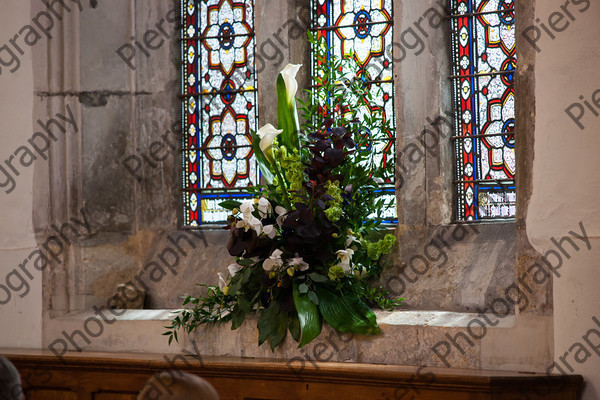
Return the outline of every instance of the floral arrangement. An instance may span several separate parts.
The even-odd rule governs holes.
[[[250,314],[258,314],[259,345],[268,340],[272,350],[282,342],[288,331],[301,348],[321,333],[323,321],[341,332],[370,335],[380,333],[372,306],[391,310],[404,299],[391,300],[382,289],[369,287],[369,281],[381,273],[380,258],[392,250],[396,239],[382,223],[380,217],[389,204],[378,194],[388,172],[377,163],[376,153],[366,150],[371,144],[364,131],[383,127],[385,121],[378,115],[360,116],[360,99],[370,96],[360,73],[344,80],[347,60],[331,60],[322,55],[323,70],[317,79],[318,87],[308,92],[309,101],[300,105],[306,121],[301,130],[298,117],[296,95],[299,86],[295,78],[301,65],[288,64],[277,78],[277,103],[278,129],[268,123],[253,135],[253,147],[265,184],[249,189],[256,199],[247,202],[225,201],[220,205],[231,211],[227,227],[231,231],[227,248],[236,261],[227,267],[227,273],[219,272],[219,286],[208,286],[204,297],[185,297],[183,310],[179,311],[164,334],[178,341],[177,330],[182,328],[189,333],[204,323],[231,322],[232,329],[237,329]]]

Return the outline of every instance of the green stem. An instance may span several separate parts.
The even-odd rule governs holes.
[[[284,179],[278,167],[275,163],[273,163],[273,167],[283,189],[284,194],[286,202],[286,207],[289,211],[291,208],[291,201],[289,197],[288,189],[286,186],[287,181]]]

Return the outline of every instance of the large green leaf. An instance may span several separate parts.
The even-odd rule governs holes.
[[[309,298],[306,294],[301,294],[298,289],[298,283],[294,281],[293,288],[293,293],[294,301],[298,314],[298,318],[300,322],[301,334],[301,340],[298,347],[300,348],[309,343],[319,335],[322,328],[322,323],[321,316],[317,307]]]
[[[250,278],[252,272],[251,268],[245,268],[237,274],[232,278],[229,290],[229,295],[235,295],[246,285]]]
[[[279,315],[277,328],[271,335],[269,339],[270,346],[272,351],[282,342],[286,335],[288,327],[289,318],[288,313],[284,312],[280,312]]]
[[[289,320],[288,327],[293,339],[297,342],[301,341],[300,340],[301,334],[301,330],[299,320],[297,313],[289,313]]]
[[[246,318],[247,314],[251,312],[252,308],[251,303],[243,296],[239,296],[238,301],[233,310],[232,314],[232,324],[231,329],[234,330],[239,328],[242,324]]]
[[[344,296],[340,293],[338,294],[323,286],[316,285],[316,290],[319,300],[319,309],[324,318],[327,323],[338,331],[343,332],[367,335],[379,334],[381,332],[377,324],[376,317],[372,310],[360,300],[351,296]]]
[[[268,184],[271,184],[273,181],[273,174],[270,170],[270,164],[262,151],[260,147],[260,137],[256,133],[252,133],[252,146],[259,166],[263,176]]]
[[[290,133],[292,128],[291,119],[289,113],[289,109],[287,99],[287,92],[285,82],[281,74],[279,74],[276,82],[277,104],[278,128],[284,131],[280,135],[279,139],[279,143],[288,147],[289,143]]]
[[[235,208],[239,208],[240,207],[242,203],[240,201],[232,200],[227,200],[220,203],[219,202],[219,206],[226,209],[231,211],[232,210]]]
[[[262,312],[258,322],[259,336],[259,346],[268,339],[270,344],[271,350],[273,350],[281,343],[285,336],[287,331],[289,317],[287,312],[281,312],[279,304],[276,301],[272,301],[268,308]]]
[[[269,306],[269,307],[262,311],[257,324],[259,331],[259,345],[261,345],[277,330],[278,326],[279,304],[273,300]]]

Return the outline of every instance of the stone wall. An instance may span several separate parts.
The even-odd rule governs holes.
[[[16,289],[20,286],[18,277],[7,278],[12,271],[21,272],[19,266],[36,247],[32,224],[32,209],[34,205],[32,190],[34,167],[27,168],[20,167],[18,177],[9,168],[6,172],[15,179],[12,185],[3,171],[0,180],[0,258],[0,283],[6,287],[8,279]],[[25,48],[23,54],[16,53],[19,61],[19,68],[0,66],[0,158],[4,167],[8,168],[4,162],[21,146],[27,143],[33,132],[32,112],[34,103],[32,77],[32,48]],[[42,273],[30,268],[31,279],[24,277],[26,285],[18,290],[10,290],[9,296],[2,289],[0,297],[0,347],[40,347],[42,343]],[[3,3],[3,10],[0,14],[0,38],[4,41],[14,36],[26,21],[30,21],[30,5],[27,1]],[[8,60],[5,52],[2,60]]]
[[[147,155],[155,142],[167,150],[174,143],[180,114],[178,24],[173,22],[178,1],[154,0],[82,1],[82,12],[61,13],[63,19],[34,62],[34,86],[36,97],[33,122],[71,111],[78,128],[53,145],[48,164],[37,164],[34,179],[34,228],[40,246],[53,231],[52,225],[60,226],[74,219],[90,223],[64,239],[64,254],[44,271],[44,344],[49,345],[67,322],[77,327],[77,313],[105,304],[119,282],[141,279],[147,287],[146,309],[178,308],[181,294],[199,294],[195,283],[216,283],[216,271],[223,271],[231,261],[224,246],[228,233],[218,229],[205,229],[200,232],[180,231],[180,151],[170,151],[170,156],[153,166],[146,161],[134,177],[122,164],[127,157]],[[530,246],[525,229],[526,205],[531,194],[532,120],[524,117],[519,139],[519,205],[516,223],[459,226],[452,224],[452,153],[450,124],[433,122],[439,115],[447,119],[452,107],[447,26],[433,28],[424,17],[431,8],[442,14],[443,7],[434,0],[395,3],[395,42],[406,43],[406,32],[424,19],[423,51],[409,52],[395,64],[399,223],[396,230],[401,244],[386,261],[388,267],[379,282],[393,293],[407,298],[405,309],[479,313],[504,294],[521,270],[539,260],[539,254]],[[282,27],[287,20],[306,21],[308,13],[303,1],[257,0],[256,27],[258,54],[263,56],[264,65],[259,72],[259,123],[275,122],[273,77],[288,62],[305,64],[299,82],[309,83],[309,61],[306,41],[293,39]],[[538,346],[527,354],[502,357],[501,334],[494,335],[459,365],[474,368],[524,366],[539,369],[549,357],[551,333],[543,333]],[[552,314],[551,284],[539,286],[523,312],[507,309],[524,329],[543,332]],[[446,330],[425,330],[426,342],[413,342],[418,355],[410,359],[398,354],[385,362],[432,362],[427,343],[443,338]],[[136,42],[150,31],[160,31],[158,24],[171,37],[154,50],[138,48]],[[115,348],[143,350],[115,333],[88,347],[99,350]],[[426,151],[419,141],[424,128],[438,130],[441,140]],[[285,43],[277,46],[282,57],[266,57],[268,48],[261,46],[276,35]],[[408,159],[405,150],[410,145],[419,147],[424,155],[417,163]],[[520,98],[520,114],[529,115],[533,109],[528,95]],[[130,66],[116,51],[124,47],[137,53]],[[517,85],[531,86],[530,68],[519,74]],[[524,19],[532,19],[531,2],[521,2]],[[44,10],[42,2],[32,0],[32,15]],[[390,327],[389,341],[418,331],[401,334]],[[212,340],[211,352],[230,354]],[[134,333],[141,325],[133,324],[119,332]],[[417,257],[429,259],[427,267],[416,263]],[[159,265],[171,264],[162,275],[155,267]],[[532,58],[526,50],[519,50],[523,59]],[[365,355],[354,360],[378,361]],[[249,332],[245,342],[255,341]],[[439,248],[427,246],[434,240]],[[484,363],[481,353],[489,354]],[[522,329],[514,335],[526,335]]]
[[[108,1],[87,3],[82,12],[65,15],[65,26],[72,25],[51,41],[47,69],[42,62],[36,68],[37,114],[41,117],[57,113],[69,106],[79,124],[79,133],[53,147],[54,167],[47,176],[41,170],[35,195],[39,202],[53,204],[47,212],[39,211],[36,226],[41,235],[52,222],[60,225],[83,209],[93,232],[70,247],[69,259],[49,273],[50,292],[57,297],[50,310],[59,313],[81,310],[106,301],[118,283],[131,279],[148,269],[173,246],[167,237],[180,233],[179,151],[170,151],[168,146],[177,142],[177,122],[180,115],[177,25],[175,1],[122,2]],[[514,224],[484,224],[465,230],[452,225],[452,150],[449,124],[442,121],[437,125],[442,135],[436,148],[425,149],[419,141],[421,134],[439,115],[450,121],[451,108],[447,36],[448,29],[425,24],[429,38],[423,37],[424,48],[421,54],[408,52],[395,66],[398,154],[399,250],[387,261],[390,265],[380,281],[394,293],[407,298],[406,308],[471,312],[501,294],[513,279],[518,245]],[[302,38],[294,40],[287,20],[307,21],[309,11],[300,3],[266,1],[257,3],[256,16],[259,74],[259,123],[275,122],[273,77],[288,62],[305,64],[300,81],[307,85],[309,77],[308,46]],[[203,238],[194,251],[182,253],[175,272],[156,282],[146,278],[148,290],[146,308],[171,308],[179,306],[179,294],[196,292],[194,282],[214,283],[216,272],[228,265],[229,259],[221,243],[226,240],[226,231],[206,230],[204,235],[210,247],[205,250]],[[432,0],[418,3],[400,2],[396,4],[395,41],[402,44],[406,32],[433,7],[442,14],[442,7]],[[133,50],[125,45],[141,40],[149,30],[159,31],[158,24],[172,37],[155,50],[135,48],[135,59],[128,59]],[[143,161],[135,177],[129,173],[122,162],[130,156],[130,167],[138,168],[131,156],[147,157],[152,145],[164,147],[171,155],[159,163]],[[444,257],[432,255],[429,266],[419,264],[417,256],[433,253],[427,246],[433,240],[438,242]],[[424,158],[414,163],[403,150],[415,145],[421,148]],[[552,308],[543,301],[538,308],[543,314]],[[275,56],[272,45],[262,46],[268,41],[274,43],[280,55]],[[69,301],[59,298],[67,287]],[[124,46],[122,51],[128,63],[116,51]],[[527,163],[521,163],[520,171],[527,169]]]

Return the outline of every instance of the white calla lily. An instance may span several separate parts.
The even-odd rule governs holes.
[[[229,290],[228,284],[225,278],[221,272],[219,272],[217,273],[219,281],[218,284],[221,291],[226,295],[228,294],[228,290]]]
[[[281,72],[282,77],[285,83],[287,99],[288,103],[291,103],[294,99],[298,90],[298,84],[296,78],[297,73],[302,66],[302,64],[287,64]]]
[[[260,141],[259,145],[261,150],[269,162],[273,163],[273,157],[272,150],[274,139],[284,131],[280,129],[276,129],[272,124],[266,124],[257,131],[257,135],[260,137]]]

